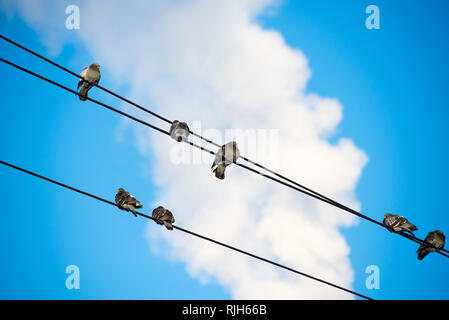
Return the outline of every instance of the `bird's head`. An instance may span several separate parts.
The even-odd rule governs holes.
[[[441,236],[443,235],[443,232],[440,230],[436,230],[435,233]]]
[[[387,218],[393,215],[389,213],[385,213],[387,214],[384,214],[384,218]]]
[[[122,188],[119,188],[118,191],[120,193],[126,191]]]
[[[90,66],[91,69],[99,70],[100,69],[100,65],[97,63],[92,63]]]

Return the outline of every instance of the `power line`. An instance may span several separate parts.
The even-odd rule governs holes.
[[[5,36],[0,34],[0,38],[21,49],[33,55],[70,74],[79,79],[85,80],[81,76],[76,73],[57,63],[47,58],[32,50],[27,48],[20,44],[10,39]],[[97,83],[98,84],[91,84],[102,90],[134,106],[141,110],[150,114],[172,125],[172,121],[142,106],[112,91],[101,86]],[[305,188],[305,187],[294,181],[264,166],[245,157],[240,156],[243,160],[254,165],[271,173],[301,188]],[[215,142],[200,135],[190,130],[189,129],[189,133],[215,146],[220,148],[221,146]],[[318,196],[322,196],[311,190],[307,190],[318,195]]]
[[[10,43],[31,54],[55,66],[59,68],[80,79],[82,79],[81,76],[70,70],[35,52],[35,51],[31,50],[16,42],[0,34],[0,38]],[[147,109],[142,107],[135,103],[109,90],[97,84],[95,86],[104,91],[130,104],[146,112],[151,114],[156,117],[170,124],[173,122]]]
[[[290,185],[280,181],[242,164],[236,164],[248,170],[277,182],[320,200],[385,228],[388,229],[383,223],[379,222],[321,194],[270,169],[245,157],[240,156],[243,160],[269,172],[274,175],[304,190],[300,190]],[[0,38],[39,58],[82,80],[81,76],[59,64],[56,63],[32,50],[27,48],[20,44],[0,34]],[[97,84],[95,84],[96,87],[160,119],[172,125],[173,122],[162,116],[146,108],[139,105],[132,101]],[[170,135],[167,131],[158,128],[148,123],[144,122],[139,119],[129,115],[114,108],[107,106],[102,103],[90,98],[88,99],[109,109],[148,126],[161,132]],[[2,61],[51,83],[76,94],[78,93],[53,81],[52,81],[14,64],[2,59]],[[408,234],[403,232],[399,232],[400,235],[420,244],[425,241]],[[220,145],[190,130],[189,131],[191,134],[217,147],[221,147]],[[209,153],[214,154],[216,153],[187,141],[189,144]],[[443,251],[449,253],[449,250],[441,249]]]
[[[256,170],[245,165],[240,163],[234,162],[236,165],[254,173],[288,187],[299,192],[309,196],[327,203],[341,209],[349,212],[361,218],[365,219],[378,225],[388,230],[390,229],[382,223],[375,220],[364,215],[341,204],[323,196],[325,198],[320,198],[315,194],[309,191],[310,189],[303,190],[294,186],[288,184],[276,178],[265,174]],[[419,244],[425,243],[433,247],[433,245],[412,235],[408,234],[404,232],[394,232],[410,240]],[[203,147],[195,144],[189,141],[185,142],[203,151],[205,151],[213,155],[216,153]],[[448,258],[449,256],[441,252],[442,251],[448,252],[446,249],[439,249],[438,253]]]
[[[265,174],[261,173],[254,169],[240,163],[236,163],[237,165],[264,177],[291,188],[297,191],[329,204],[348,212],[359,217],[376,224],[388,230],[389,228],[382,223],[375,220],[369,217],[336,202],[328,198],[324,197],[324,199],[319,197],[313,193],[297,188],[286,183],[280,180]],[[415,242],[419,244],[425,243],[429,245],[434,246],[433,245],[412,235],[408,234],[404,232],[395,232],[395,233]],[[442,251],[449,252],[445,249],[441,249],[441,251],[436,251],[445,257],[449,258],[449,256],[441,252]]]
[[[292,189],[339,208],[350,213],[387,229],[390,229],[382,223],[345,206],[310,189],[296,183],[300,188],[294,186],[276,178],[262,173],[243,164],[234,162],[239,166],[263,177],[267,178]],[[80,95],[79,93],[67,87],[45,77],[25,68],[15,64],[5,59],[0,58],[0,61],[54,85],[63,89],[76,95]],[[99,105],[122,115],[149,127],[167,135],[170,135],[170,133],[151,124],[112,107],[90,97],[85,97],[89,100]],[[433,247],[433,245],[420,239],[402,232],[396,232],[400,235],[419,244],[425,243]],[[187,143],[201,150],[214,155],[216,153],[202,146],[197,145],[190,141],[184,141]],[[444,249],[436,251],[440,254],[448,258],[449,256],[440,251],[442,251],[449,253],[449,250]]]
[[[59,64],[47,58],[32,50],[27,48],[20,44],[10,39],[5,36],[0,34],[0,38],[37,57],[78,78],[78,79],[82,79],[82,77],[74,72]],[[93,85],[106,92],[136,107],[139,109],[148,113],[170,124],[174,123],[173,122],[162,116],[125,98],[124,97],[101,86],[98,83]],[[317,195],[317,196],[325,198],[324,196],[312,190],[307,188],[296,182],[266,167],[243,156],[240,156],[243,160],[256,166],[271,173],[272,174],[293,184],[300,188],[302,188]],[[202,136],[190,130],[189,129],[189,133],[215,146],[220,148],[221,146],[213,141]]]
[[[120,114],[124,116],[142,124],[151,128],[167,135],[170,135],[170,133],[151,124],[145,121],[139,119],[135,117],[117,109],[99,101],[89,97],[85,97],[86,99],[91,101],[103,107]],[[67,91],[79,96],[80,94],[76,91],[54,81],[36,73],[11,62],[0,57],[0,61],[11,66],[34,76],[38,78],[54,85]]]
[[[275,262],[256,255],[224,243],[188,230],[177,226],[173,224],[173,228],[180,231],[230,249],[251,257],[265,262],[284,269],[322,283],[358,296],[368,300],[374,300],[362,294],[361,294],[345,288],[327,281],[297,270],[291,268]],[[118,204],[82,190],[68,185],[33,172],[4,161],[0,160],[0,164],[7,166],[14,169],[28,174],[46,181],[76,192],[100,201],[113,206],[118,207]],[[148,219],[155,221],[153,217],[136,211],[136,214]]]
[[[32,50],[27,48],[20,44],[12,40],[1,34],[0,33],[0,38],[21,49],[37,57],[70,74],[80,79],[85,80],[81,76],[65,67],[47,58]],[[127,103],[132,105],[145,112],[150,114],[163,121],[171,125],[174,122],[144,107],[108,89],[101,86],[98,83],[93,85],[106,92]],[[217,147],[221,147],[218,144],[192,131],[188,131],[193,135]]]

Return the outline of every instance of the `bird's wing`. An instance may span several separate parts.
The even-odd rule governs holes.
[[[97,76],[95,71],[89,68],[87,68],[84,78],[86,83],[85,86],[89,89],[92,87],[96,80]]]
[[[81,73],[81,77],[85,78],[87,75],[87,74],[89,67],[85,67],[82,71]]]
[[[123,205],[127,204],[127,193],[125,192],[121,192],[123,193],[118,193],[116,196],[116,202],[119,206],[123,206]]]
[[[396,225],[398,216],[396,215],[391,215],[384,219],[384,224],[386,224],[388,226],[392,227]]]
[[[184,129],[184,130],[189,131],[189,128],[187,124],[183,122],[182,121],[179,125],[179,128]]]
[[[166,210],[164,216],[164,220],[167,221],[168,221],[172,223],[174,222],[174,217],[172,213],[168,210]]]
[[[426,242],[433,243],[436,239],[436,234],[434,232],[430,232],[426,237],[425,240]]]
[[[445,240],[445,236],[443,235],[437,237],[436,242],[435,244],[437,248],[443,248],[444,246]]]
[[[135,206],[138,205],[136,206],[140,206],[140,202],[133,196],[134,195],[128,194],[127,203],[131,204]]]
[[[429,232],[429,233],[424,240],[425,243],[421,244],[420,249],[421,247],[428,248],[433,248],[434,245],[435,247],[436,238],[436,234],[433,232]]]
[[[100,72],[96,70],[90,70],[89,75],[88,73],[89,80],[92,85],[97,85],[99,83],[101,76]]]
[[[81,77],[81,78],[86,79],[88,67],[85,67],[82,71],[80,75]],[[79,90],[82,85],[84,81],[81,79],[80,79],[78,83],[77,90]]]
[[[222,159],[222,156],[219,150],[216,154],[214,161],[212,164],[211,169],[212,171],[216,171],[215,170],[217,166],[219,162],[220,163]]]
[[[397,225],[400,226],[408,222],[408,221],[405,217],[401,216],[398,216],[397,219]]]
[[[224,161],[226,165],[232,164],[235,160],[236,161],[239,156],[239,152],[236,144],[233,140],[233,142],[230,142],[224,146],[223,155],[224,153]]]
[[[163,209],[159,207],[155,209],[154,209],[152,213],[152,217],[157,220],[159,220],[163,214]]]
[[[418,253],[425,249],[427,246],[427,244],[422,243],[419,247],[416,252]]]

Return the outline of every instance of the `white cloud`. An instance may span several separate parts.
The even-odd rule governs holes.
[[[346,137],[332,145],[327,139],[333,135],[342,119],[342,107],[338,100],[304,92],[310,73],[306,58],[300,50],[289,47],[279,32],[264,29],[255,22],[255,18],[272,5],[272,1],[215,1],[136,1],[131,2],[89,1],[81,3],[81,29],[77,34],[103,68],[130,85],[131,89],[129,96],[146,105],[156,106],[155,110],[171,118],[187,121],[202,120],[203,128],[254,128],[279,129],[279,161],[263,162],[268,166],[276,166],[292,178],[356,208],[360,206],[354,196],[355,186],[368,157]],[[159,187],[156,204],[171,208],[179,225],[346,287],[352,288],[353,272],[349,258],[350,248],[339,231],[339,227],[355,225],[355,218],[237,167],[229,167],[225,181],[217,180],[210,171],[210,164],[190,165],[175,165],[168,161],[171,147],[176,143],[138,126],[134,128],[142,151],[151,150],[155,181]],[[152,224],[147,231],[151,247],[166,245],[171,258],[185,262],[188,272],[202,281],[213,279],[222,285],[237,299],[272,299],[353,298],[351,295],[179,232],[169,232]],[[45,38],[48,27],[43,28],[45,17],[51,13],[51,4],[44,2],[35,16],[19,5],[19,10],[32,26],[42,30]]]

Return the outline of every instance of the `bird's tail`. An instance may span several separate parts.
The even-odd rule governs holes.
[[[136,202],[135,207],[136,208],[138,209],[143,207],[141,203],[140,202]]]
[[[86,101],[88,96],[88,88],[87,88],[84,86],[83,86],[80,91],[79,94],[79,99],[82,101]]]
[[[417,231],[419,229],[416,226],[410,223],[407,223],[403,226],[405,230],[414,236],[414,235],[413,231]]]
[[[427,250],[423,249],[424,250],[418,251],[418,258],[419,260],[423,260],[425,256],[427,256],[429,252]]]
[[[129,211],[131,211],[136,218],[137,216],[137,214],[134,206],[130,204],[125,204],[123,207]]]
[[[224,164],[220,163],[215,170],[215,176],[219,179],[223,180],[225,176],[225,170],[226,166]]]
[[[173,227],[171,223],[167,221],[163,221],[163,222],[165,226],[168,230],[173,230]]]
[[[418,259],[421,260],[427,255],[428,255],[429,251],[428,251],[426,246],[425,244],[421,244],[418,249],[417,251],[418,255]]]

